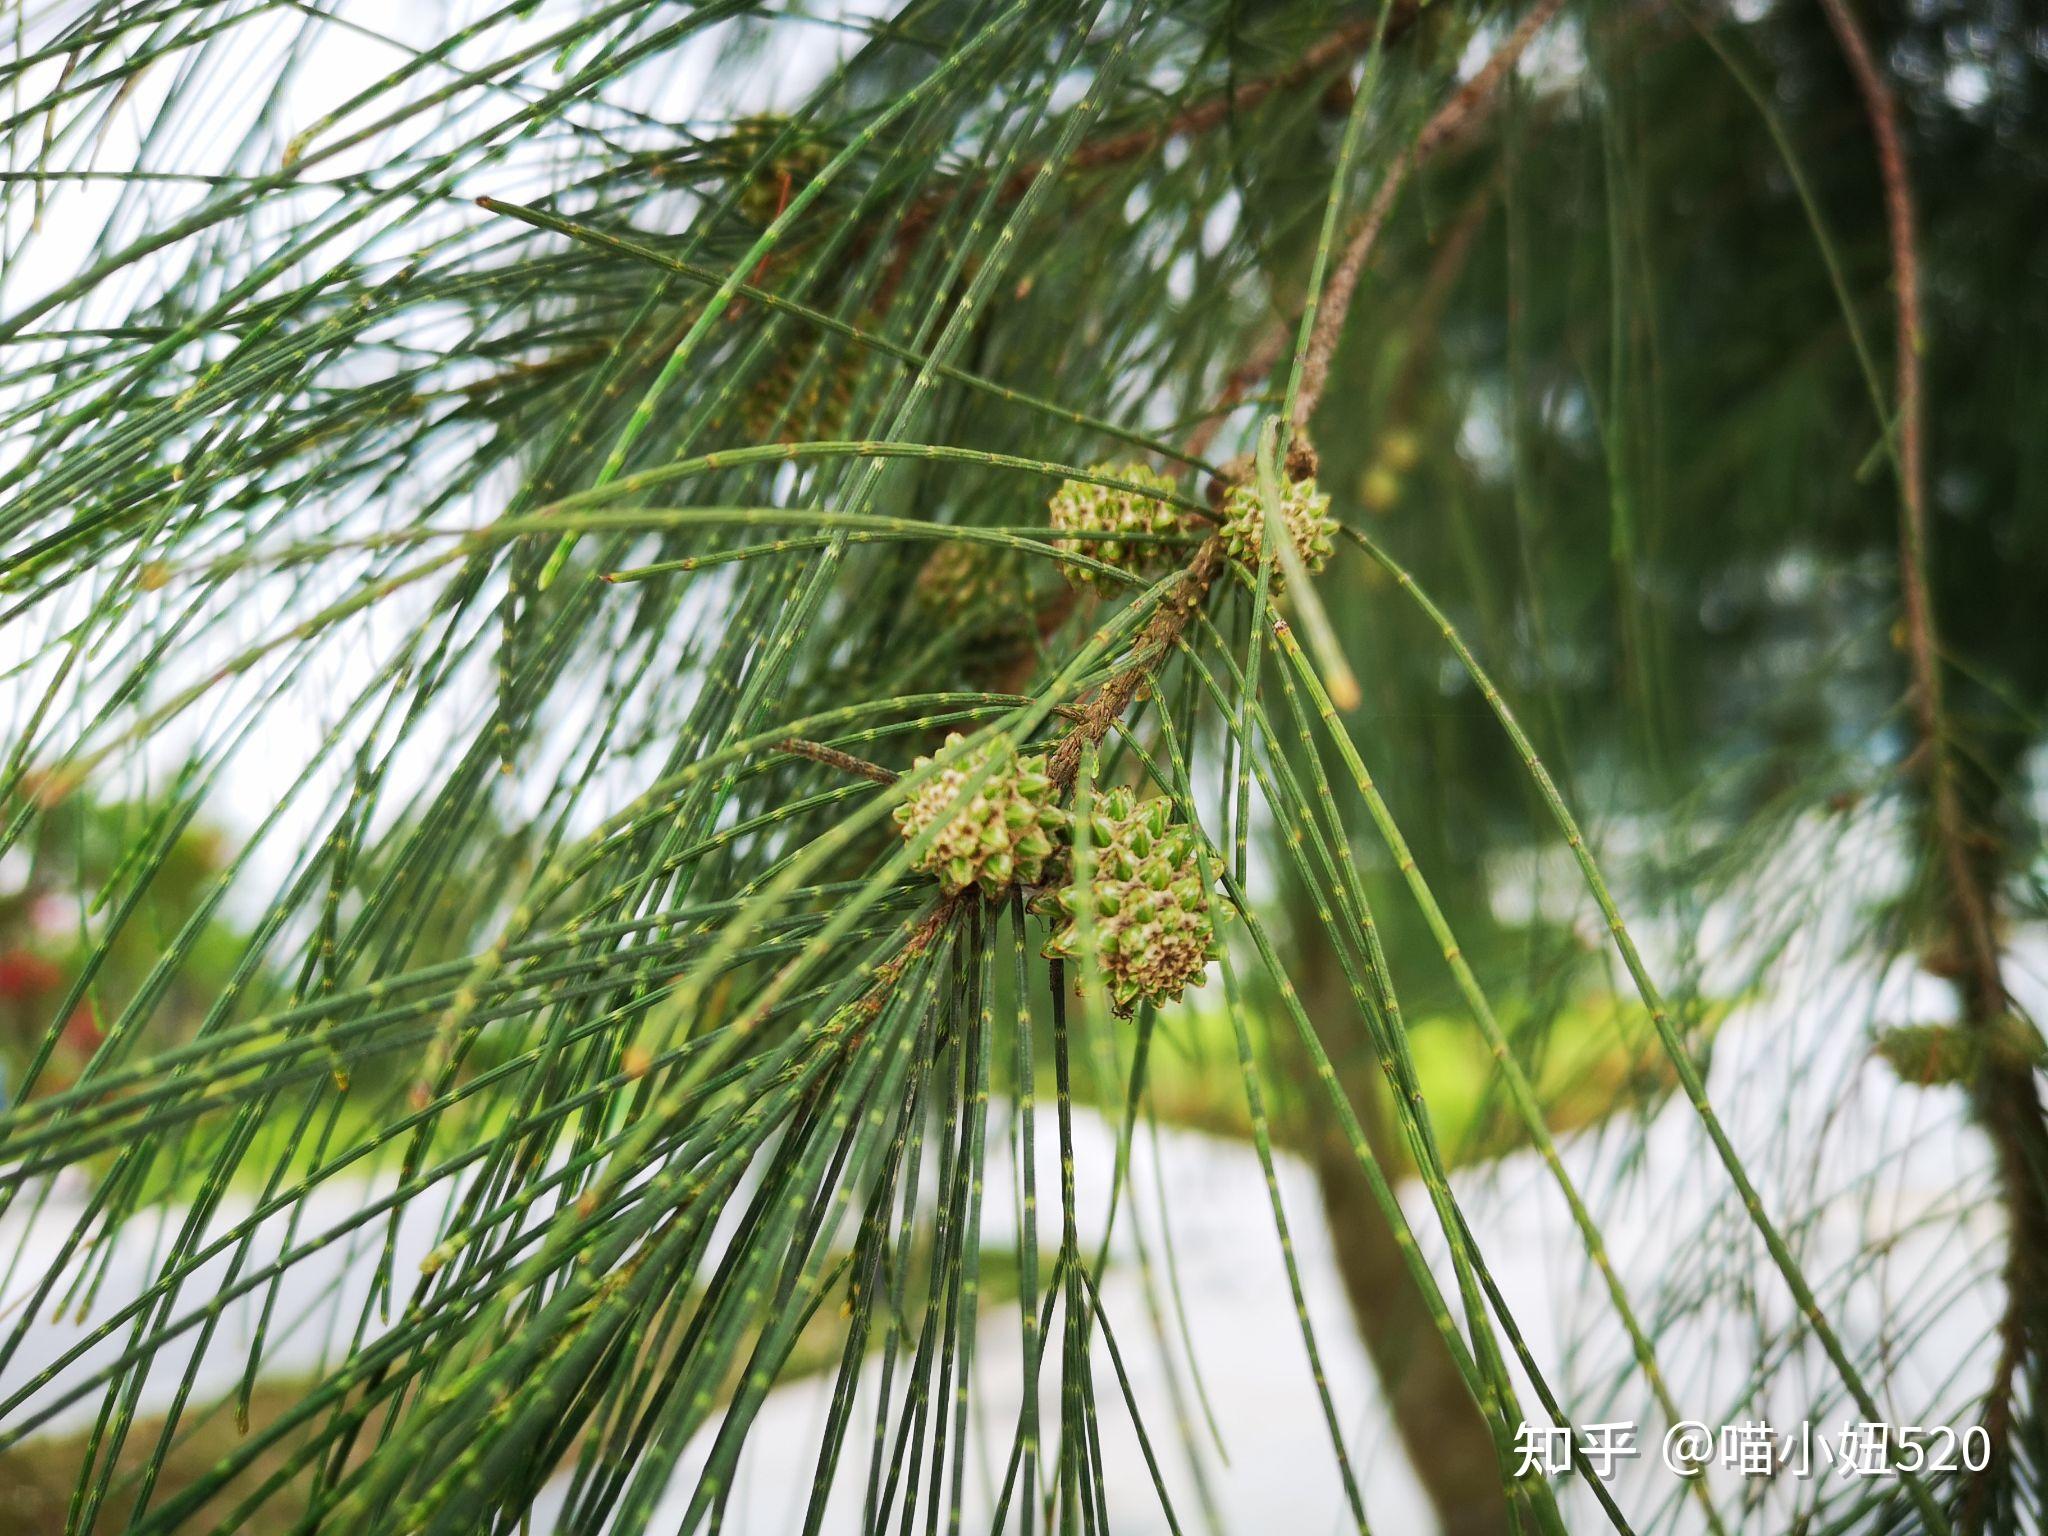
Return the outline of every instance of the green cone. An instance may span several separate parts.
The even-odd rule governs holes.
[[[1208,963],[1221,954],[1213,919],[1228,906],[1210,894],[1216,871],[1205,844],[1194,827],[1173,821],[1171,803],[1161,796],[1138,802],[1129,788],[1119,786],[1098,800],[1089,821],[1096,868],[1089,886],[1067,885],[1057,893],[1056,904],[1066,917],[1044,950],[1048,957],[1086,960],[1085,942],[1093,939],[1096,959],[1109,987],[1114,1012],[1129,1017],[1141,1002],[1165,1003],[1179,999],[1185,987],[1202,985]],[[1091,922],[1086,934],[1076,919],[1090,902]]]
[[[1102,530],[1133,534],[1187,534],[1195,528],[1191,518],[1170,503],[1143,494],[1080,481],[1065,480],[1048,506],[1055,530]],[[1163,571],[1176,559],[1171,545],[1148,541],[1129,543],[1114,539],[1060,539],[1058,547],[1143,576]],[[1090,467],[1090,472],[1133,482],[1170,496],[1178,489],[1176,480],[1139,464],[1102,463]],[[1122,585],[1102,573],[1081,567],[1065,568],[1071,582],[1113,591]]]
[[[920,869],[937,877],[950,895],[977,885],[987,897],[999,896],[1015,883],[1036,884],[1065,835],[1069,818],[1058,802],[1043,754],[1019,758],[1013,743],[1000,738],[936,775],[893,813],[909,841],[945,817],[941,830],[917,863]],[[992,760],[996,765],[964,803],[955,804],[971,777]],[[948,734],[944,745],[949,751],[965,740],[958,732]],[[920,755],[914,765],[927,768],[935,758]]]
[[[1279,510],[1284,530],[1305,568],[1312,574],[1323,569],[1333,551],[1337,522],[1330,514],[1330,496],[1318,490],[1313,480],[1288,482],[1282,491]],[[1255,482],[1233,484],[1224,498],[1222,535],[1229,556],[1254,570],[1263,551],[1265,499]],[[1275,553],[1271,584],[1276,593],[1281,585],[1281,566]]]

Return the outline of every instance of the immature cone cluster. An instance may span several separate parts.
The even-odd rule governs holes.
[[[1971,1083],[1986,1064],[2023,1071],[2036,1071],[2048,1065],[2048,1048],[2034,1026],[2009,1012],[1968,1026],[1952,1024],[1904,1024],[1878,1030],[1872,1052],[1892,1068],[1901,1081],[1921,1086]]]
[[[1094,865],[1093,878],[1085,888],[1071,883],[1057,892],[1056,902],[1067,918],[1044,949],[1049,957],[1086,959],[1091,947],[1110,990],[1113,1012],[1128,1018],[1141,1002],[1164,1003],[1177,1000],[1188,985],[1202,985],[1208,963],[1219,956],[1211,888],[1216,873],[1206,847],[1194,827],[1172,821],[1170,801],[1161,796],[1137,802],[1129,788],[1120,787],[1100,797],[1089,820]],[[1085,906],[1093,918],[1085,932],[1079,921]]]
[[[1358,498],[1368,512],[1384,515],[1397,505],[1402,495],[1406,476],[1420,460],[1421,447],[1414,434],[1405,430],[1397,429],[1386,434],[1380,441],[1374,459],[1361,478]]]
[[[933,613],[950,619],[985,613],[993,625],[1015,619],[1022,581],[1016,562],[1005,551],[986,544],[955,539],[940,542],[917,573],[915,588],[917,599]]]
[[[1051,521],[1055,530],[1099,530],[1131,535],[1184,535],[1193,530],[1192,520],[1170,502],[1135,492],[1081,481],[1066,480],[1050,502]],[[1060,539],[1057,547],[1142,575],[1163,570],[1176,556],[1171,545],[1146,539],[1127,542],[1120,539]],[[1090,467],[1090,473],[1135,483],[1169,497],[1178,489],[1175,479],[1138,464],[1102,463]],[[1120,584],[1099,571],[1071,566],[1066,568],[1070,581],[1112,589]]]
[[[838,437],[845,431],[864,360],[851,352],[821,366],[812,355],[788,350],[767,367],[739,402],[741,426],[751,442],[788,442]]]
[[[1330,497],[1309,480],[1283,482],[1279,508],[1283,530],[1307,571],[1320,572],[1333,552],[1337,523],[1329,513]],[[1264,549],[1264,522],[1266,499],[1255,479],[1232,485],[1224,497],[1222,534],[1229,557],[1255,569]],[[1281,584],[1281,568],[1276,555],[1271,582],[1276,592]]]
[[[796,137],[773,160],[753,170],[739,192],[738,207],[741,216],[755,225],[768,225],[782,212],[793,193],[814,178],[831,158],[830,148],[818,140]],[[735,124],[730,140],[734,156],[749,162],[762,154],[785,133],[789,120],[775,113],[745,117]]]
[[[986,896],[999,896],[1015,883],[1038,883],[1071,819],[1057,804],[1057,794],[1043,755],[1020,757],[1009,740],[1000,738],[938,773],[894,812],[907,841],[939,822],[941,828],[917,865],[938,878],[949,895],[977,885]],[[981,767],[994,765],[971,795],[962,798],[962,791]],[[957,731],[946,738],[945,749],[957,748],[965,739]],[[914,766],[928,768],[934,757],[919,756]]]

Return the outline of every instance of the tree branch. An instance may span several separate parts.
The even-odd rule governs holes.
[[[1995,925],[1993,896],[1972,853],[1973,831],[1957,782],[1954,756],[1945,723],[1937,635],[1929,575],[1919,266],[1912,187],[1895,102],[1847,0],[1820,0],[1864,103],[1877,151],[1894,273],[1896,315],[1895,366],[1902,620],[1934,838],[1944,878],[1948,925],[1965,959],[1962,987],[1966,1020],[1984,1043],[1978,1086],[1979,1112],[1998,1154],[2010,1225],[2001,1354],[1984,1412],[1992,1446],[1991,1464],[1970,1490],[1964,1528],[1981,1529],[1990,1489],[2007,1467],[2015,1380],[2030,1339],[2042,1332],[2048,1286],[2048,1126],[2030,1065],[1993,1046],[2011,1005]]]
[[[1473,131],[1490,115],[1501,85],[1535,37],[1558,11],[1563,0],[1539,0],[1482,68],[1433,115],[1410,148],[1393,160],[1328,283],[1308,344],[1292,420],[1293,428],[1304,429],[1320,401],[1359,281],[1392,208],[1412,171],[1450,144]]]
[[[1187,107],[1163,121],[1082,144],[1068,160],[1070,171],[1086,171],[1127,163],[1159,149],[1173,138],[1207,133],[1238,114],[1252,110],[1276,93],[1298,90],[1335,65],[1370,46],[1381,25],[1377,7],[1371,15],[1333,30],[1303,51],[1298,60],[1283,71],[1251,81]],[[937,190],[917,200],[898,226],[898,241],[915,240],[946,205],[986,184],[981,180]],[[1384,43],[1392,44],[1410,29],[1420,14],[1419,0],[1397,0],[1386,17]],[[1035,161],[1016,169],[1002,184],[1003,202],[1019,199],[1043,169],[1043,162]]]
[[[893,785],[900,776],[893,770],[819,743],[800,738],[788,738],[775,744],[775,750],[805,758],[884,785]]]
[[[1388,170],[1330,278],[1310,341],[1292,423],[1299,434],[1319,404],[1359,281],[1400,191],[1414,169],[1477,128],[1490,114],[1501,83],[1535,37],[1560,8],[1562,0],[1541,0],[1490,58],[1485,66],[1433,115],[1413,144]],[[1243,363],[1229,375],[1215,408],[1195,427],[1187,447],[1193,458],[1203,458],[1224,420],[1254,386],[1278,365],[1295,333],[1295,324],[1276,321],[1269,327]]]

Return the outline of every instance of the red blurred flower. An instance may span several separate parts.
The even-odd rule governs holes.
[[[0,1000],[15,1001],[30,1001],[56,988],[62,981],[62,974],[57,965],[42,955],[26,949],[15,949],[0,952]]]

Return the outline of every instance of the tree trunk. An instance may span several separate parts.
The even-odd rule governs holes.
[[[1344,1138],[1319,1125],[1308,1140],[1336,1258],[1359,1334],[1387,1400],[1394,1425],[1418,1480],[1432,1503],[1445,1536],[1496,1536],[1511,1529],[1494,1442],[1402,1259],[1394,1234]],[[1378,1075],[1348,1065],[1370,1053],[1357,1037],[1355,1005],[1327,953],[1303,956],[1295,978],[1311,1020],[1325,1032],[1341,1086],[1353,1106],[1376,1156],[1386,1163],[1390,1143]]]

